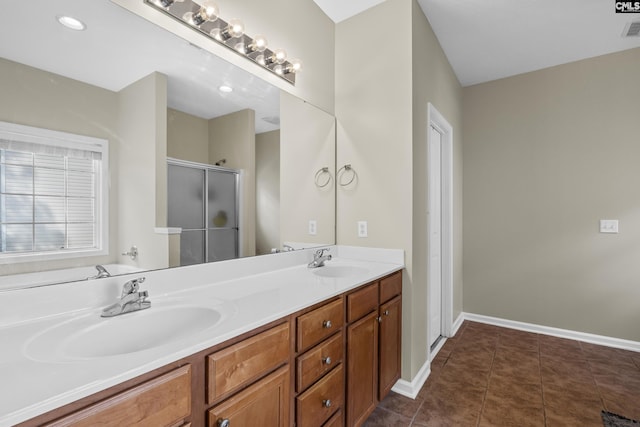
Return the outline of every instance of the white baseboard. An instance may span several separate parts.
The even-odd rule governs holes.
[[[426,381],[431,372],[430,367],[430,362],[431,361],[427,360],[420,369],[417,374],[411,382],[402,379],[398,380],[392,388],[392,391],[415,400],[417,395]]]
[[[469,313],[463,313],[465,320],[473,321],[498,326],[519,330],[570,339],[611,347],[640,352],[640,342],[604,336],[569,330],[551,327],[528,323],[493,317]]]
[[[462,324],[465,319],[465,313],[463,312],[462,311],[454,322],[452,326],[452,332],[451,337],[455,336],[457,333]]]

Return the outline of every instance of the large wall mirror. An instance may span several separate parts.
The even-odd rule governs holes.
[[[335,123],[333,116],[153,24],[107,0],[40,0],[7,4],[0,20],[0,122],[108,141],[107,207],[103,214],[93,212],[108,228],[102,253],[57,259],[33,257],[33,261],[9,261],[10,249],[0,251],[0,290],[23,285],[12,281],[16,274],[33,276],[29,283],[36,284],[83,279],[97,273],[95,265],[110,265],[114,273],[173,267],[192,263],[268,254],[286,249],[331,244],[335,242]],[[7,217],[7,203],[0,203],[0,230],[4,242],[9,238],[17,220]],[[57,21],[60,16],[73,16],[87,24],[82,32],[66,28]],[[40,223],[47,223],[36,201],[25,215]],[[0,186],[6,181],[13,164],[4,160],[0,167]],[[219,186],[224,181],[236,186],[234,195]],[[195,230],[207,232],[194,240],[184,233]],[[210,252],[195,257],[187,254],[201,247]],[[16,194],[1,188],[0,197],[5,199]],[[237,209],[229,211],[218,202],[223,199]],[[202,216],[198,224],[180,222]],[[39,198],[34,183],[32,200]],[[64,271],[77,270],[71,278]],[[233,240],[238,247],[228,249]],[[131,256],[134,245],[138,255]]]

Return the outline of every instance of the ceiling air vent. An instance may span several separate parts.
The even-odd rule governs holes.
[[[632,22],[627,24],[623,33],[623,37],[636,37],[640,36],[640,21],[635,21],[637,22]]]

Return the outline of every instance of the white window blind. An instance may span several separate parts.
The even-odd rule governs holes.
[[[93,138],[0,122],[0,259],[15,258],[22,255],[28,258],[37,255],[61,257],[65,255],[79,256],[87,252],[102,251],[106,238],[106,222],[103,208],[107,205],[103,173],[108,156],[106,141]]]

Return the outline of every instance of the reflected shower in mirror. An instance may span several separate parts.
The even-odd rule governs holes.
[[[109,161],[107,208],[103,220],[109,232],[102,242],[106,255],[25,262],[0,263],[0,288],[21,287],[13,275],[30,273],[32,283],[59,282],[95,276],[95,265],[106,265],[111,274],[182,265],[183,246],[180,233],[191,229],[172,223],[169,158],[184,164],[193,163],[238,175],[237,208],[237,247],[201,257],[210,260],[268,254],[292,243],[302,247],[335,243],[335,189],[331,186],[321,189],[314,186],[314,172],[324,166],[335,172],[335,120],[330,115],[125,10],[107,0],[58,0],[7,3],[0,19],[0,37],[13,42],[0,44],[0,121],[107,140]],[[210,207],[203,229],[212,229],[203,241],[224,232],[234,214],[226,214],[227,222],[224,226],[215,207]],[[86,23],[85,31],[74,31],[60,25],[55,17],[64,12]],[[317,234],[309,234],[308,221],[317,221]],[[29,27],[14,16],[32,16]],[[125,254],[135,245],[139,253],[135,259]],[[64,270],[80,269],[74,276],[64,276]]]

